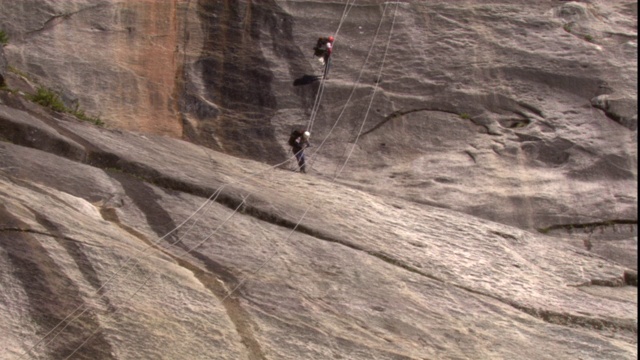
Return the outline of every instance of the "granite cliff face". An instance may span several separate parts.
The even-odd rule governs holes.
[[[12,39],[4,50],[11,65],[44,86],[59,90],[69,107],[79,106],[111,127],[183,138],[228,154],[275,164],[289,157],[286,138],[292,127],[312,125],[315,143],[326,142],[314,157],[316,171],[332,177],[350,153],[349,166],[341,173],[340,181],[376,193],[387,193],[423,203],[444,207],[529,229],[603,222],[627,222],[635,219],[637,96],[637,4],[629,1],[601,2],[540,1],[533,3],[508,1],[439,3],[435,2],[402,3],[397,7],[366,0],[350,6],[341,3],[265,1],[231,4],[221,1],[60,2],[36,0],[20,2],[4,1],[0,23]],[[331,73],[314,113],[319,83],[292,86],[297,81],[321,73],[321,66],[311,58],[310,48],[318,36],[339,31]],[[386,63],[379,72],[384,55]]]
[[[8,35],[8,43],[0,49],[0,225],[0,334],[4,340],[3,359],[133,359],[142,358],[188,359],[634,359],[637,352],[637,3],[629,1],[458,1],[454,2],[192,1],[0,1],[0,29]],[[292,173],[286,139],[294,126],[311,129],[310,175]],[[318,80],[322,67],[310,54],[317,36],[331,34],[337,38],[328,79]],[[57,91],[66,110],[57,112],[29,101],[38,87]],[[101,127],[77,119],[78,113],[107,123]]]

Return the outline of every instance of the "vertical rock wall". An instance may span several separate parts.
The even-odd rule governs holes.
[[[230,3],[218,0],[133,1],[129,2],[109,1],[72,1],[64,2],[31,0],[20,3],[2,0],[3,12],[0,16],[0,27],[9,32],[12,40],[7,48],[8,60],[17,71],[28,75],[33,82],[60,92],[68,108],[78,106],[90,115],[99,117],[111,127],[178,137],[184,136],[190,140],[227,153],[269,162],[278,162],[284,156],[282,146],[276,139],[271,119],[279,108],[300,108],[299,98],[307,99],[313,96],[311,88],[294,95],[291,88],[292,76],[304,73],[308,65],[293,37],[293,18],[272,1]]]
[[[292,78],[291,69],[301,69],[305,66],[303,56],[293,38],[293,18],[282,10],[274,1],[246,2],[231,3],[218,0],[203,0],[191,5],[190,13],[195,15],[187,18],[186,22],[197,21],[201,27],[198,38],[187,34],[187,48],[193,48],[196,42],[201,44],[200,52],[190,52],[184,77],[186,90],[182,92],[181,108],[186,124],[185,135],[190,140],[233,155],[252,158],[271,163],[280,161],[283,157],[282,146],[277,140],[272,119],[278,110],[284,107],[299,107],[300,103],[290,96]],[[185,23],[185,28],[193,29],[192,25]]]
[[[588,223],[635,221],[637,208],[637,4],[626,0],[578,2],[538,1],[427,1],[392,3],[376,0],[363,0],[350,7],[348,2],[183,0],[163,1],[104,1],[1,0],[0,26],[11,38],[5,50],[9,65],[26,75],[34,82],[60,91],[68,107],[81,106],[89,115],[101,117],[110,127],[180,137],[232,155],[274,164],[286,161],[290,151],[285,140],[293,127],[307,127],[319,87],[318,81],[297,85],[296,80],[313,78],[324,70],[311,54],[317,36],[337,34],[330,75],[321,98],[312,131],[314,149],[313,170],[330,177],[349,159],[339,180],[374,193],[382,193],[449,208],[528,229]]]

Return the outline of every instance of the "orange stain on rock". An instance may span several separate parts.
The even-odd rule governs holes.
[[[118,83],[118,88],[114,93],[119,104],[113,104],[112,108],[115,112],[110,113],[119,128],[176,137],[182,137],[182,126],[175,96],[176,90],[176,73],[178,69],[179,25],[178,6],[181,1],[158,2],[154,1],[123,2],[118,15],[126,34],[118,37],[114,46],[114,60],[119,68],[129,73],[122,76],[130,78]]]

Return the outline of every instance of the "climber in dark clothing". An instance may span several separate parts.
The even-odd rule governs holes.
[[[306,173],[304,151],[304,149],[310,146],[309,140],[310,134],[308,131],[303,132],[298,130],[294,130],[291,135],[288,142],[291,147],[294,154],[297,160],[299,167],[301,173]]]
[[[321,62],[326,65],[328,62],[331,55],[333,46],[334,39],[333,35],[328,37],[320,37],[317,42],[316,46],[314,48],[314,55],[318,57]]]

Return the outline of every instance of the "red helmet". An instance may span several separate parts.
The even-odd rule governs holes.
[[[331,43],[332,42],[334,41],[334,37],[333,36],[329,36],[328,39]]]

